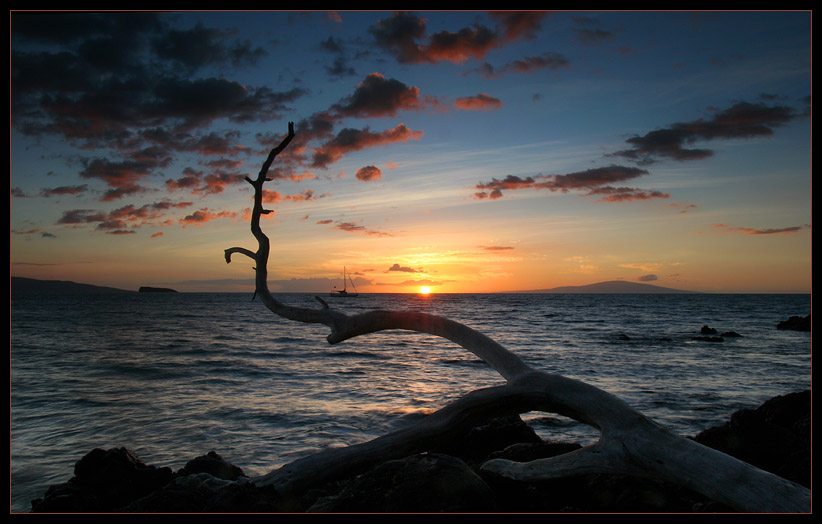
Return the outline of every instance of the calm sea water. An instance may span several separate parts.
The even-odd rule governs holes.
[[[42,496],[48,486],[69,480],[75,462],[93,448],[129,447],[146,463],[178,469],[193,458],[213,449],[251,475],[261,474],[319,449],[362,442],[411,423],[471,390],[504,383],[500,376],[471,354],[446,340],[419,334],[395,331],[363,336],[332,347],[326,341],[327,327],[282,321],[245,294],[134,294],[126,296],[41,296],[12,298],[10,318],[10,511],[28,512],[31,499]],[[811,334],[774,329],[779,320],[810,313],[811,295],[606,295],[444,294],[427,296],[382,294],[335,300],[331,305],[351,313],[373,309],[418,310],[448,316],[491,336],[537,368],[586,381],[616,395],[660,423],[686,436],[725,421],[735,409],[755,407],[770,397],[811,387]],[[544,438],[589,442],[597,438],[593,429],[553,414],[531,413],[522,416]],[[720,343],[693,340],[703,325],[743,335]],[[311,295],[284,295],[284,302],[315,308]]]

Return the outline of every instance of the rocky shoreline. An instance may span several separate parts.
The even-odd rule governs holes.
[[[732,512],[729,508],[683,488],[660,481],[601,474],[582,475],[555,481],[528,483],[499,478],[479,470],[481,462],[498,457],[521,461],[554,456],[579,448],[580,444],[544,441],[516,415],[493,420],[468,432],[457,444],[382,463],[366,473],[299,493],[285,494],[252,485],[241,469],[213,451],[189,461],[180,471],[145,464],[127,448],[94,449],[76,462],[74,476],[67,482],[50,487],[42,498],[32,501],[32,513],[495,513],[681,513]],[[811,480],[811,394],[809,390],[773,398],[756,409],[737,410],[726,424],[705,430],[692,439],[809,488]]]

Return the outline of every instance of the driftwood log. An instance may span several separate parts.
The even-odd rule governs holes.
[[[332,309],[318,296],[320,307],[313,309],[288,306],[272,296],[267,287],[267,267],[271,243],[260,227],[260,216],[272,212],[263,208],[263,184],[268,181],[267,173],[275,157],[287,147],[295,135],[293,123],[289,123],[287,136],[269,154],[256,179],[245,178],[255,188],[250,230],[259,244],[256,251],[235,247],[225,250],[226,263],[237,252],[255,261],[255,295],[276,315],[292,321],[323,324],[331,329],[326,341],[333,344],[358,336],[390,329],[408,330],[436,335],[454,342],[481,358],[506,380],[506,385],[475,390],[425,418],[420,423],[361,444],[327,450],[298,460],[251,481],[257,486],[272,486],[282,493],[295,492],[361,473],[383,462],[430,449],[432,444],[444,442],[491,417],[537,411],[558,413],[597,428],[602,433],[596,443],[560,456],[523,463],[500,459],[489,460],[481,466],[482,470],[520,481],[548,480],[588,473],[612,473],[667,480],[697,492],[742,512],[811,512],[811,492],[806,488],[667,430],[607,392],[580,381],[536,370],[494,340],[460,323],[438,316],[416,312],[377,310],[351,316]]]

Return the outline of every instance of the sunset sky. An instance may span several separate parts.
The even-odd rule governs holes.
[[[519,12],[265,11],[259,12],[102,13],[10,13],[10,275],[119,287],[164,286],[183,291],[253,291],[252,261],[240,255],[226,265],[223,250],[234,246],[257,250],[248,226],[252,191],[244,176],[255,177],[268,153],[295,122],[296,138],[271,168],[263,227],[273,243],[268,282],[271,291],[331,292],[346,267],[360,292],[475,292],[531,290],[621,280],[706,292],[811,292],[812,12]]]

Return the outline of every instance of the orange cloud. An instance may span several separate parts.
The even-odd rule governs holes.
[[[472,97],[463,97],[455,99],[455,107],[459,110],[468,110],[477,111],[481,110],[485,111],[498,109],[502,107],[502,102],[498,99],[486,94],[479,94]]]
[[[489,251],[499,251],[510,250],[514,249],[514,247],[504,246],[477,246],[481,249]]]
[[[215,213],[210,211],[206,208],[203,208],[179,220],[180,223],[185,227],[188,225],[201,225],[216,219],[228,217],[231,218],[237,217],[239,214],[235,212],[224,211]]]
[[[420,139],[423,135],[423,131],[413,131],[403,124],[399,124],[395,127],[381,132],[373,132],[366,128],[362,130],[347,128],[343,129],[332,139],[314,150],[312,165],[316,167],[326,167],[349,152],[361,150],[365,148]]]
[[[357,171],[356,176],[357,180],[365,181],[380,180],[382,177],[382,173],[380,169],[373,165],[369,165],[361,168]]]
[[[427,106],[419,95],[419,87],[410,87],[395,79],[386,79],[382,74],[374,72],[368,75],[357,87],[353,94],[331,107],[339,117],[380,117],[395,116],[399,110],[419,110]]]
[[[86,224],[96,224],[95,229],[103,231],[109,234],[122,234],[127,227],[136,228],[145,225],[160,223],[164,216],[165,211],[184,208],[191,206],[192,202],[173,202],[163,201],[138,207],[127,205],[107,213],[88,210],[69,210],[64,212],[62,218],[56,223],[81,227]]]

